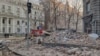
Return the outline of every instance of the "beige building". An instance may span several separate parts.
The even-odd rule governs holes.
[[[26,34],[28,22],[27,24],[27,7],[26,4],[28,3],[22,0],[0,0],[0,34],[5,34],[5,33],[14,35],[17,34]],[[32,9],[32,13],[30,15],[30,21],[29,19],[30,23],[29,21],[30,25],[29,27],[31,31],[31,29],[36,29],[38,25],[39,26],[41,23],[44,24],[44,18],[43,7],[41,5],[35,4],[32,3],[32,7],[33,5]]]

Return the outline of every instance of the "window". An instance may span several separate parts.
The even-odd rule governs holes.
[[[5,5],[2,5],[2,9],[5,9]]]
[[[36,16],[36,11],[35,14]]]
[[[25,28],[25,32],[27,33],[27,28]]]
[[[5,5],[2,5],[2,12],[5,12]]]
[[[17,28],[17,32],[20,32],[20,28]]]
[[[9,19],[9,24],[11,24],[11,19]]]
[[[3,18],[2,23],[5,24],[5,19],[4,20]]]
[[[4,25],[6,22],[6,17],[3,17],[2,22]]]
[[[3,33],[5,33],[5,28],[3,26]]]
[[[87,2],[86,7],[86,12],[89,13],[90,11],[90,2]]]
[[[36,27],[36,22],[34,24]]]
[[[27,22],[25,24],[27,27]]]
[[[34,18],[36,22],[36,17],[34,17]]]
[[[9,26],[9,33],[11,33],[11,28]]]
[[[20,25],[20,23],[21,22],[17,21],[17,25]]]
[[[100,24],[99,26],[100,22],[100,21],[96,21],[96,26],[95,24],[96,29],[95,29],[97,34],[99,34],[100,32]]]
[[[8,12],[11,12],[11,6],[8,6]]]
[[[23,23],[24,23],[23,19],[22,22]]]
[[[19,17],[20,13],[20,8],[17,8],[17,14]]]

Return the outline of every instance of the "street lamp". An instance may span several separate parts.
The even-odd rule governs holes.
[[[27,50],[29,47],[29,38],[30,30],[29,26],[30,26],[29,20],[29,16],[31,12],[32,3],[29,2],[29,0],[27,0],[27,24],[28,22],[27,27],[27,33],[26,37],[27,41]]]

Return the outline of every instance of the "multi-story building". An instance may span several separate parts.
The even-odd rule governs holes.
[[[95,33],[96,33],[100,35],[100,0],[83,0],[84,14],[83,12],[84,17],[83,15],[84,25],[84,31],[88,33],[92,33],[90,32]]]
[[[37,29],[38,26],[42,25],[44,28],[44,23],[45,19],[44,18],[45,14],[44,16],[43,6],[35,4],[33,4],[32,13],[31,12],[31,17],[33,20],[34,21],[30,24],[33,25],[33,29]]]
[[[26,34],[27,30],[27,24],[28,26],[27,19],[27,5],[26,7],[27,4],[28,3],[22,0],[0,0],[0,34],[6,34],[4,33],[13,34],[11,35],[16,34]],[[30,25],[29,27],[31,31],[31,29],[36,29],[38,25],[39,27],[40,24],[44,24],[44,14],[42,9],[44,8],[40,5],[36,4],[32,4],[33,8],[32,6],[32,13],[30,15],[30,21],[29,19],[30,23],[29,21]]]

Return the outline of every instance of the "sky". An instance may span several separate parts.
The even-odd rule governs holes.
[[[40,0],[29,0],[30,2],[37,3],[38,5],[39,1]],[[71,3],[72,5],[74,1],[78,1],[76,0],[68,0],[71,6]],[[58,0],[64,2],[65,4],[66,0],[65,0]],[[82,0],[79,1],[82,2]],[[28,0],[23,0],[26,1]]]
[[[71,7],[73,3],[77,1],[79,1],[77,0],[68,0],[70,4]],[[39,0],[29,0],[31,2],[36,3],[34,4],[39,4]],[[58,0],[61,1],[64,3],[66,3],[66,0]],[[79,0],[81,2],[79,3],[82,4],[82,0]],[[23,0],[26,1],[27,1],[27,0]],[[81,9],[82,11],[82,8]]]
[[[68,0],[71,7],[72,5],[72,8],[76,1],[76,4],[78,1],[80,5],[78,6],[81,6],[80,10],[81,11],[83,11],[83,7],[82,6],[83,6],[83,2],[82,1],[84,0]],[[65,3],[67,1],[65,0],[61,0]]]
[[[34,3],[39,4],[39,0],[29,0],[29,1]],[[26,1],[28,0],[23,0]]]
[[[38,0],[29,0],[30,2],[37,3],[40,1]],[[78,1],[76,0],[69,0],[70,4],[74,1]],[[61,1],[65,2],[67,0],[58,0]],[[26,1],[28,0],[23,0]]]

